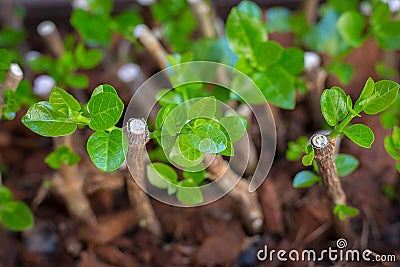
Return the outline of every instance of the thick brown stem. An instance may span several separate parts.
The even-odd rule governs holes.
[[[228,196],[230,197],[238,203],[240,214],[244,224],[250,233],[259,233],[262,229],[264,219],[261,210],[256,192],[251,193],[247,190],[249,186],[247,181],[240,178],[232,171],[226,161],[219,155],[215,156],[210,154],[206,154],[204,160],[205,165],[207,166],[207,170],[210,176],[208,177],[212,180],[222,179],[222,183],[219,184],[223,190],[229,190],[232,186],[237,185],[229,192]]]
[[[341,181],[340,181],[334,159],[335,144],[335,140],[326,135],[320,134],[314,134],[310,140],[312,146],[314,150],[314,156],[319,169],[319,173],[321,177],[325,192],[333,208],[337,205],[346,205],[346,196],[342,187]],[[352,235],[351,228],[348,220],[342,221],[339,220],[338,215],[333,217],[335,227],[338,234],[343,237],[347,237]]]
[[[161,226],[156,216],[147,194],[140,188],[139,184],[145,184],[145,161],[144,156],[145,146],[149,139],[149,132],[145,120],[141,119],[130,119],[127,124],[124,130],[127,132],[129,145],[127,159],[130,163],[130,171],[134,176],[133,178],[128,176],[126,181],[127,183],[128,193],[131,204],[134,208],[139,226],[140,226],[147,230],[156,237],[161,237],[162,233]]]
[[[83,179],[79,170],[78,165],[70,166],[63,164],[60,169],[60,175],[56,175],[54,179],[54,185],[56,190],[63,198],[65,202],[67,208],[71,215],[80,221],[89,224],[96,224],[96,218],[90,206],[89,200],[87,198],[84,192],[83,185]],[[60,145],[65,145],[72,149],[73,149],[72,139],[72,135],[68,135],[64,137],[58,137],[52,139],[56,148]]]
[[[15,91],[18,87],[19,84],[23,78],[23,72],[19,65],[15,63],[12,63],[9,70],[8,70],[5,78],[0,88],[0,118],[1,118],[3,106],[4,106],[4,92],[8,89]]]
[[[319,2],[319,0],[305,0],[304,3],[304,9],[306,16],[306,20],[309,26],[315,23],[317,19],[317,13]]]
[[[40,23],[37,28],[37,31],[41,37],[43,37],[46,43],[46,44],[55,57],[60,58],[64,53],[64,47],[62,39],[60,34],[55,24],[51,21],[46,20]]]
[[[216,36],[216,31],[213,23],[213,19],[211,15],[211,9],[209,5],[202,0],[190,0],[187,2],[189,2],[191,9],[195,16],[200,28],[200,30],[203,36],[209,38],[215,38]]]
[[[134,33],[135,37],[139,39],[139,40],[146,49],[156,61],[158,65],[161,69],[165,69],[166,68],[168,64],[167,59],[167,53],[153,33],[146,25],[140,24],[142,25],[139,25],[135,28]]]

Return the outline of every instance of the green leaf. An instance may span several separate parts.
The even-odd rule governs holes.
[[[100,15],[108,14],[111,13],[111,12],[113,8],[113,1],[111,0],[89,0],[89,9],[92,13]]]
[[[49,103],[50,102],[43,101],[35,104],[30,107],[27,112],[22,119],[22,123],[31,130],[36,133],[43,136],[62,136],[70,134],[74,132],[77,127],[76,123],[72,121],[61,113],[55,111]]]
[[[354,157],[350,155],[344,154],[337,154],[339,155],[335,155],[335,162],[339,177],[344,176],[345,176],[353,172],[359,165],[359,161]]]
[[[101,50],[97,49],[92,49],[86,50],[84,46],[85,45],[81,43],[79,44],[78,44],[74,52],[74,56],[76,64],[81,68],[84,69],[91,69],[95,67],[100,63],[103,58],[103,53]]]
[[[189,120],[202,117],[207,118],[213,118],[216,112],[216,101],[214,97],[203,97],[205,98],[201,98],[192,104],[190,106],[187,111],[187,119]]]
[[[345,41],[353,47],[359,47],[362,43],[364,39],[362,35],[364,29],[366,25],[366,20],[358,11],[350,10],[352,11],[347,11],[340,16],[337,22],[337,27],[340,34]]]
[[[305,151],[304,148],[308,141],[308,140],[305,136],[301,136],[295,141],[289,141],[288,144],[288,148],[286,152],[286,159],[290,161],[295,161],[299,159]]]
[[[91,96],[92,97],[98,94],[106,92],[111,93],[117,96],[118,95],[116,90],[115,90],[113,86],[106,84],[102,84],[104,85],[100,85],[95,88]]]
[[[189,167],[182,172],[183,177],[187,179],[191,179],[197,184],[199,184],[205,180],[206,176],[206,172],[204,168],[203,168],[199,171],[191,171]]]
[[[230,141],[233,143],[237,141],[243,136],[246,131],[246,127],[247,123],[246,120],[239,116],[229,116],[221,119],[220,122],[228,133],[230,138]]]
[[[392,137],[393,136],[386,136],[384,140],[384,145],[385,149],[390,156],[396,160],[400,161],[400,145],[397,147]]]
[[[158,103],[163,106],[171,104],[178,104],[182,103],[182,99],[181,95],[177,92],[173,90],[166,89],[162,89],[157,92],[156,97]]]
[[[274,65],[281,57],[283,49],[283,47],[277,43],[273,41],[269,41],[265,42],[257,43],[254,50],[256,63],[257,63],[257,68],[263,70],[267,69],[270,66]]]
[[[89,125],[91,129],[99,131],[106,130],[115,125],[119,120],[123,112],[124,107],[123,103],[119,97],[113,93],[107,92],[103,92],[92,96],[88,103],[87,107],[91,117]]]
[[[292,78],[287,72],[280,67],[273,67],[262,73],[256,73],[252,78],[255,83],[260,89],[264,95],[268,102],[272,103],[272,104],[285,109],[293,109],[295,106],[295,90]]]
[[[174,145],[171,150],[169,155],[169,159],[173,162],[182,166],[186,168],[195,166],[199,164],[202,160],[204,156],[193,144],[193,139],[197,140],[197,136],[193,135],[190,136],[186,134],[180,134],[176,140]]]
[[[115,24],[115,25],[112,29],[117,32],[121,35],[129,40],[134,41],[134,37],[132,33],[135,27],[140,24],[143,24],[143,21],[138,12],[130,10],[128,10],[120,13],[112,19]]]
[[[8,70],[10,68],[11,62],[11,54],[5,49],[0,49],[0,70]]]
[[[303,156],[302,160],[302,164],[305,166],[311,166],[313,162],[314,158],[314,150],[312,150],[314,149],[310,150],[307,154]]]
[[[95,46],[97,45],[104,46],[108,46],[110,42],[111,36],[111,31],[108,26],[110,22],[109,16],[105,15],[95,15],[80,9],[75,9],[72,14],[70,20],[71,25],[77,30],[87,44]],[[99,31],[99,25],[103,26]]]
[[[281,56],[278,62],[279,65],[288,72],[293,75],[296,76],[303,72],[304,68],[304,52],[298,48],[288,48],[283,51]]]
[[[396,100],[400,85],[395,82],[387,80],[382,80],[375,83],[375,86],[373,94],[374,98],[365,105],[363,111],[367,114],[371,115],[379,113],[386,109]]]
[[[9,120],[13,120],[15,117],[16,113],[20,108],[19,98],[20,98],[14,91],[10,89],[6,89],[4,93],[4,105],[2,111],[2,115],[5,119]]]
[[[355,124],[348,127],[344,130],[344,134],[351,140],[358,145],[365,148],[370,148],[372,144],[374,141],[374,135],[372,131],[368,126],[361,124]]]
[[[54,169],[58,169],[61,168],[62,164],[66,164],[70,166],[72,166],[76,164],[81,160],[80,156],[71,150],[68,146],[63,145],[59,147],[58,147],[56,151],[51,152],[45,159],[45,163],[47,163],[50,167]]]
[[[304,188],[309,187],[313,185],[321,180],[321,178],[311,171],[305,170],[303,170],[296,174],[294,178],[293,183],[294,188]]]
[[[15,231],[20,231],[28,229],[32,227],[34,223],[34,218],[28,206],[24,202],[18,201],[11,201],[0,204],[0,218],[1,222],[7,229]]]
[[[233,8],[230,13],[227,20],[226,25],[226,32],[229,44],[231,48],[237,55],[246,57],[247,58],[255,60],[255,56],[254,51],[257,43],[263,42],[267,40],[267,33],[261,21],[252,17],[236,8]]]
[[[203,202],[203,198],[201,190],[195,183],[188,181],[182,181],[180,184],[181,187],[178,187],[176,196],[179,201],[184,204],[191,205],[195,205],[199,204]]]
[[[261,20],[262,17],[261,10],[256,3],[255,3],[251,1],[243,0],[245,1],[241,1],[239,5],[237,7],[238,10],[251,16],[257,19]]]
[[[121,129],[117,128],[108,133],[106,132],[96,132],[91,135],[88,140],[87,145],[87,150],[90,157],[92,161],[98,169],[106,172],[110,172],[115,170],[120,167],[123,163],[125,159],[125,151],[127,151],[127,142],[126,138]]]
[[[333,213],[337,215],[340,219],[340,220],[344,221],[346,218],[347,217],[354,217],[358,215],[359,213],[358,209],[348,206],[344,204],[340,204],[336,205],[333,211]]]
[[[49,72],[54,66],[55,64],[55,60],[47,56],[38,56],[38,57],[32,60],[28,61],[29,66],[31,67],[34,72],[39,73]]]
[[[329,5],[330,5],[336,10],[339,12],[345,12],[349,10],[358,10],[360,1],[358,0],[328,0]]]
[[[372,78],[370,76],[366,82],[362,91],[359,97],[354,106],[355,111],[357,112],[361,112],[366,104],[368,100],[373,94],[375,86],[375,84]]]
[[[49,102],[52,108],[66,117],[70,117],[72,116],[74,112],[78,112],[82,109],[78,101],[70,94],[64,90],[60,88],[56,87],[54,87],[51,92],[49,98]]]
[[[89,83],[88,77],[84,74],[73,74],[65,77],[65,81],[67,85],[73,88],[80,89],[84,89],[88,87]]]
[[[341,121],[345,118],[349,111],[346,102],[346,95],[342,89],[338,87],[331,87],[333,88],[324,90],[321,96],[320,102],[321,108],[322,113],[327,123],[331,126],[335,126]]]
[[[334,60],[327,68],[327,70],[338,78],[342,84],[348,84],[351,80],[353,73],[353,67],[349,64],[343,63],[336,60]]]
[[[163,112],[165,113],[164,118],[162,121],[164,121],[165,130],[172,136],[175,136],[181,129],[185,124],[187,120],[187,113],[186,108],[184,104],[177,106],[173,105],[169,105],[171,106],[171,108],[165,110],[169,112]]]
[[[150,183],[151,184],[156,187],[162,189],[167,189],[170,183],[174,184],[177,183],[178,179],[178,175],[177,174],[173,168],[166,164],[157,162],[158,163],[154,163],[148,164],[146,168],[147,172],[147,176]]]
[[[3,203],[10,201],[12,201],[13,197],[12,192],[6,187],[2,185],[0,185],[0,206]],[[1,217],[0,219],[1,221]]]

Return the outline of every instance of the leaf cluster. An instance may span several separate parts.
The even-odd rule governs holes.
[[[94,69],[102,60],[104,55],[102,51],[98,49],[86,49],[84,44],[82,43],[77,44],[75,48],[73,48],[74,38],[70,39],[67,39],[67,45],[64,47],[69,48],[60,58],[56,59],[45,55],[41,55],[34,59],[28,62],[33,71],[37,73],[48,73],[56,82],[60,86],[68,86],[72,88],[81,89],[87,88],[89,81],[86,75],[81,73],[77,73],[78,69],[85,70]]]
[[[397,169],[400,173],[400,127],[398,126],[394,126],[393,129],[392,135],[385,136],[384,145],[387,152],[391,157],[397,161]]]
[[[86,125],[95,131],[89,138],[86,145],[89,156],[98,169],[105,171],[114,171],[124,162],[127,143],[126,138],[121,129],[115,126],[122,116],[124,105],[118,96],[116,91],[111,85],[101,85],[95,88],[88,103],[83,111],[82,105],[70,94],[61,88],[54,87],[50,94],[49,101],[42,101],[32,105],[22,119],[23,124],[36,133],[43,136],[63,136],[71,134],[76,131],[78,125]],[[73,164],[78,161],[76,155],[62,147],[47,158],[47,162],[51,167],[56,168],[62,163]]]
[[[303,51],[297,48],[289,48],[285,49],[280,45],[273,41],[268,41],[268,35],[266,27],[261,19],[261,11],[257,5],[248,1],[244,1],[237,7],[232,9],[228,17],[226,25],[226,33],[229,45],[239,57],[234,67],[251,77],[269,102],[279,107],[286,109],[293,109],[295,106],[295,92],[297,87],[303,82],[297,76],[303,72],[304,64],[304,55]]]

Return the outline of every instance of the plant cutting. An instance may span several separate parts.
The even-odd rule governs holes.
[[[347,206],[346,197],[340,181],[339,176],[346,175],[352,171],[358,166],[358,162],[354,157],[347,155],[337,155],[335,158],[335,138],[339,136],[345,136],[358,145],[365,148],[370,148],[374,140],[374,135],[372,130],[367,126],[363,124],[350,124],[353,118],[360,116],[361,112],[370,115],[378,114],[387,109],[395,100],[398,94],[399,89],[399,85],[395,82],[387,80],[382,80],[375,83],[370,77],[366,83],[357,101],[353,104],[351,99],[340,87],[334,87],[324,90],[321,96],[321,110],[326,122],[333,128],[330,134],[316,134],[311,137],[310,143],[305,146],[305,155],[302,160],[304,166],[310,166],[315,162],[314,168],[318,175],[308,171],[303,171],[297,174],[293,182],[295,187],[307,187],[313,185],[314,183],[321,182],[334,211],[342,221],[347,217],[352,217],[358,214],[358,211],[354,208]],[[290,151],[288,155],[294,158],[299,155],[299,149],[300,143],[304,143],[304,138],[298,140],[297,144],[292,143]],[[349,232],[351,229],[336,229],[341,232]],[[339,225],[338,228],[343,228],[343,225]]]

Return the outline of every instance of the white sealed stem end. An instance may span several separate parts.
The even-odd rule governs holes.
[[[47,20],[40,23],[37,28],[37,32],[43,37],[48,36],[54,33],[56,29],[56,25],[51,21]]]
[[[319,55],[317,53],[313,52],[305,52],[304,57],[304,66],[307,72],[308,71],[320,67],[321,63],[321,59]]]
[[[329,145],[329,141],[327,137],[328,136],[326,136],[322,134],[316,134],[311,137],[311,145],[316,148],[322,149]]]
[[[89,0],[73,0],[72,3],[73,8],[76,9],[81,9],[87,11],[89,10]]]
[[[381,0],[381,2],[387,3],[389,7],[390,11],[394,13],[400,10],[400,0]]]
[[[148,30],[149,30],[147,26],[143,24],[139,24],[141,25],[137,25],[134,30],[134,36],[137,38],[141,38],[145,35]]]
[[[137,134],[137,135],[146,133],[147,129],[147,126],[145,121],[143,120],[145,119],[139,119],[133,118],[128,121],[128,129],[130,134]]]
[[[12,63],[10,67],[10,71],[13,75],[17,77],[21,77],[22,79],[23,75],[23,72],[20,66],[16,63]]]

